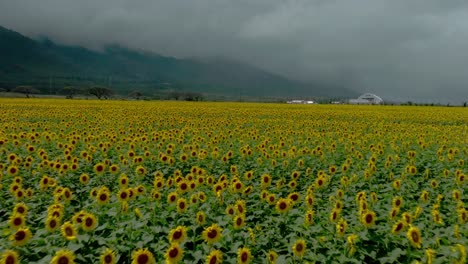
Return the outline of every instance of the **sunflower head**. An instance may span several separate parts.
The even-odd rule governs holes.
[[[98,224],[97,219],[93,214],[87,214],[83,217],[82,221],[81,226],[84,231],[89,232],[95,229],[97,225]]]
[[[13,245],[16,246],[21,246],[25,244],[32,238],[32,234],[28,227],[21,227],[23,228],[19,228],[10,236],[10,240],[11,240]]]
[[[293,255],[298,257],[301,258],[304,256],[306,249],[306,244],[305,240],[301,239],[299,239],[294,243],[292,248],[293,254]]]
[[[236,215],[233,219],[233,225],[235,229],[239,229],[243,227],[244,225],[245,227],[245,215],[243,214],[240,214]]]
[[[416,227],[414,226],[410,226],[409,230],[408,230],[406,235],[411,245],[416,248],[421,248],[422,239],[420,230]]]
[[[17,203],[14,208],[13,210],[14,214],[17,214],[26,215],[29,209],[26,204],[25,204],[21,202],[22,203]]]
[[[177,210],[179,213],[183,213],[183,212],[187,211],[188,204],[187,203],[187,202],[185,198],[179,198],[177,201]]]
[[[170,242],[173,243],[182,243],[187,237],[187,228],[184,226],[177,226],[177,227],[171,230],[168,237]]]
[[[375,223],[376,219],[376,215],[375,212],[369,210],[365,212],[364,212],[361,217],[361,221],[366,228],[368,228],[372,227]]]
[[[132,264],[154,264],[156,263],[155,259],[153,255],[148,249],[144,248],[145,249],[139,249],[133,252],[132,257]]]
[[[280,198],[276,203],[276,210],[280,213],[285,213],[289,211],[292,205],[292,201],[290,199],[286,198]]]
[[[116,263],[116,259],[115,252],[108,248],[106,248],[100,256],[100,263],[103,264],[114,264]]]
[[[215,243],[221,239],[222,235],[222,229],[216,224],[214,224],[204,229],[203,233],[202,231],[202,236],[205,241],[209,244],[211,244]]]
[[[0,259],[0,263],[11,264],[16,264],[20,263],[19,256],[19,255],[16,251],[10,250],[5,250],[2,254]]]
[[[206,264],[221,264],[223,261],[223,256],[221,251],[219,250],[212,250],[208,256],[207,256],[206,260]]]
[[[275,251],[271,250],[269,251],[268,251],[267,255],[268,263],[272,264],[276,264],[277,263],[278,255]]]
[[[241,247],[243,248],[239,248],[237,252],[237,263],[245,264],[251,262],[253,257],[252,257],[250,249],[245,247]]]
[[[75,255],[72,250],[64,249],[66,250],[61,250],[57,251],[51,261],[52,264],[62,264],[66,263],[67,264],[71,264],[75,263]]]
[[[48,232],[52,232],[56,230],[60,227],[60,218],[57,218],[52,216],[48,216],[45,223],[46,229]]]
[[[165,256],[166,260],[166,264],[175,264],[180,262],[183,257],[183,251],[181,247],[180,247],[178,243],[172,243],[168,250],[166,252]]]
[[[72,240],[76,239],[77,233],[77,232],[74,226],[71,222],[68,221],[64,223],[61,228],[61,232],[63,236],[64,237],[68,240]]]
[[[21,227],[24,227],[26,223],[26,220],[24,215],[18,214],[13,214],[9,219],[8,223],[9,223],[10,228],[15,230]]]
[[[397,222],[393,225],[391,232],[393,233],[391,234],[397,234],[401,232],[406,226],[407,225],[405,221],[401,220]]]

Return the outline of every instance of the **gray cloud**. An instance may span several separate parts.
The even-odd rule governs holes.
[[[165,55],[183,57],[225,56],[249,63],[289,77],[304,80],[317,80],[338,83],[362,92],[373,92],[390,99],[444,102],[450,101],[458,103],[468,100],[468,16],[468,2],[464,0],[353,0],[154,0],[40,0],[3,0],[0,4],[0,24],[30,36],[46,35],[58,42],[98,49],[106,44],[117,43],[132,48],[148,50]]]

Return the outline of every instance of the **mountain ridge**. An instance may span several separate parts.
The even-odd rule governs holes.
[[[345,88],[317,82],[306,83],[293,80],[287,78],[238,61],[218,57],[210,58],[196,58],[182,59],[164,56],[150,52],[133,50],[116,45],[108,45],[101,51],[93,51],[83,47],[62,45],[45,38],[41,40],[34,40],[19,33],[0,26],[0,88],[10,88],[20,85],[31,85],[46,93],[57,91],[65,86],[86,87],[94,85],[109,86],[117,92],[123,94],[137,90],[150,95],[165,90],[187,91],[228,96],[285,97],[299,96],[304,97],[343,97],[356,95],[355,93]]]

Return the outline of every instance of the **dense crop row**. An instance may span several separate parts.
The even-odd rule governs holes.
[[[225,263],[382,262],[465,263],[468,240],[467,181],[468,134],[467,129],[468,112],[465,108],[290,105],[266,104],[86,101],[0,99],[0,252],[3,263],[50,263],[149,263],[166,261],[170,263]]]

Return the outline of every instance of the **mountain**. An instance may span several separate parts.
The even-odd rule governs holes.
[[[197,59],[181,59],[163,56],[148,52],[132,50],[117,46],[107,46],[101,51],[94,51],[80,47],[60,45],[47,39],[37,40],[32,39],[10,30],[0,27],[0,88],[10,89],[19,85],[31,85],[45,93],[55,93],[65,86],[73,86],[83,88],[98,85],[111,87],[118,93],[125,94],[137,90],[145,94],[151,95],[164,90],[187,91],[223,96],[282,97],[302,96],[307,97],[323,97],[352,96],[356,94],[344,88],[316,82],[307,83],[291,80],[286,78],[243,63],[221,58]]]

